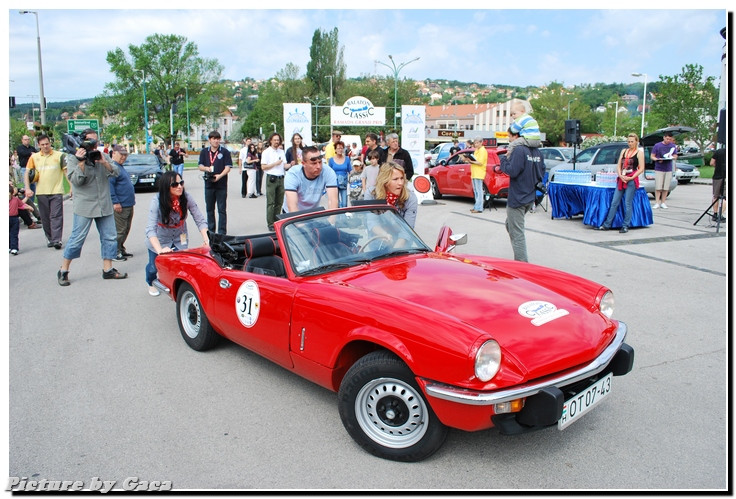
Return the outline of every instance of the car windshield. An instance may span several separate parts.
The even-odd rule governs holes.
[[[372,207],[370,208],[356,208],[351,210],[297,219],[287,222],[282,229],[283,241],[294,271],[298,275],[314,275],[352,266],[366,264],[376,260],[402,254],[431,251],[397,212],[389,207]]]
[[[562,154],[566,161],[568,161],[572,159],[573,153],[573,149],[571,148],[559,148],[558,151]]]
[[[152,155],[140,154],[132,154],[127,157],[124,165],[126,168],[131,165],[135,165],[158,166],[159,162],[156,157]]]

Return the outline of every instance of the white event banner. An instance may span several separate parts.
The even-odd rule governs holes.
[[[401,147],[408,151],[411,157],[415,173],[412,179],[412,185],[419,204],[428,204],[434,201],[431,188],[431,183],[429,175],[425,174],[425,159],[424,155],[426,120],[425,107],[413,105],[401,105]]]
[[[385,107],[375,107],[369,99],[361,96],[350,97],[342,106],[332,106],[330,117],[332,126],[381,126],[385,125]]]
[[[284,132],[283,136],[285,148],[290,147],[292,137],[296,132],[302,136],[304,145],[312,145],[312,112],[310,103],[283,103],[283,110]]]

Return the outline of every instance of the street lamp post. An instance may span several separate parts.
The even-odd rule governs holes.
[[[273,122],[272,121],[271,126],[273,126],[274,133],[277,133],[277,127],[275,123]]]
[[[20,10],[19,14],[34,14],[36,19],[37,37],[37,45],[38,67],[39,79],[40,99],[40,103],[39,107],[40,111],[40,120],[42,125],[45,125],[46,121],[44,88],[43,83],[42,61],[41,56],[41,49],[40,34],[38,16],[38,11]]]
[[[618,105],[618,101],[614,101],[616,102],[607,102],[607,105],[614,104],[615,104],[615,113],[614,132],[614,138],[617,134],[617,125]]]
[[[191,151],[191,145],[190,134],[191,130],[190,125],[190,116],[189,112],[188,93],[188,88],[185,87],[186,112],[187,114],[187,149]]]
[[[150,153],[149,133],[148,110],[146,94],[145,72],[142,68],[134,71],[141,72],[143,76],[142,79],[143,96],[144,106],[144,122],[145,132],[146,154]]]
[[[312,104],[315,108],[315,137],[317,136],[319,123],[318,122],[318,112],[319,104],[322,100],[318,99],[313,100],[305,96],[303,98]],[[311,141],[311,136],[310,139]]]
[[[570,107],[572,102],[578,99],[576,98],[574,98],[570,100],[569,99],[567,109],[568,113],[567,118],[569,121],[570,117]]]
[[[416,58],[407,62],[402,63],[397,67],[393,58],[390,54],[388,56],[391,62],[392,66],[380,61],[376,60],[374,62],[385,66],[392,70],[394,74],[394,81],[395,85],[394,94],[394,130],[396,130],[397,100],[397,81],[400,70],[407,65],[420,59],[420,57],[416,57]]]
[[[644,73],[635,73],[631,73],[632,76],[639,77],[644,76],[644,93],[643,98],[642,115],[642,119],[640,139],[644,134],[645,114],[646,110],[647,78],[647,74]]]
[[[333,81],[334,75],[327,75],[327,76],[330,80],[330,134],[332,137],[333,127],[331,120],[331,109],[333,105]]]

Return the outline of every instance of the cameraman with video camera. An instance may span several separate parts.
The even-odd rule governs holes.
[[[64,249],[62,265],[57,274],[58,284],[62,286],[71,285],[68,277],[71,261],[80,256],[82,247],[93,221],[95,222],[100,237],[103,266],[102,279],[125,279],[128,273],[121,273],[112,267],[112,261],[117,255],[116,225],[110,192],[109,177],[119,176],[119,171],[108,155],[104,154],[97,150],[98,134],[92,129],[86,129],[81,134],[78,142],[72,139],[72,144],[67,146],[67,158],[68,179],[74,188],[73,205],[73,224],[71,234]],[[74,153],[68,151],[75,146],[77,147]]]
[[[208,137],[210,146],[201,150],[199,158],[198,169],[204,173],[203,178],[205,182],[205,200],[207,216],[208,228],[211,233],[227,234],[227,216],[226,212],[227,192],[227,181],[228,175],[233,165],[230,152],[225,148],[220,146],[221,134],[216,131],[211,131]],[[217,226],[215,216],[215,206],[217,206],[219,229]]]

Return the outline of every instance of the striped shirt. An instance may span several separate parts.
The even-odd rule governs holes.
[[[510,129],[514,132],[519,134],[519,135],[528,139],[532,139],[541,140],[539,126],[536,120],[528,114],[524,114],[518,118],[511,124]]]

